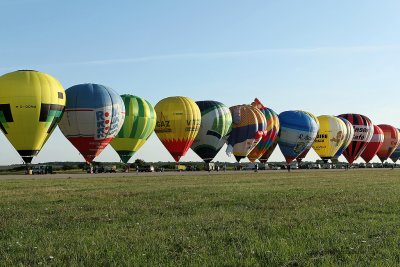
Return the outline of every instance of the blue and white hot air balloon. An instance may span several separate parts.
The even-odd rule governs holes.
[[[303,111],[295,110],[297,111],[286,111],[279,114],[280,128],[279,140],[278,142],[280,149],[286,160],[288,165],[304,151],[311,146],[315,139],[317,135],[319,128],[318,124],[314,118],[310,113]]]

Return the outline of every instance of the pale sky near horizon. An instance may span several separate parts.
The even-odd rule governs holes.
[[[229,106],[251,102],[256,97],[278,113],[287,110],[302,109],[317,115],[337,115],[343,113],[359,113],[368,116],[374,124],[386,123],[400,128],[400,110],[398,106],[400,67],[400,16],[400,1],[317,1],[210,1],[112,1],[0,0],[0,75],[20,69],[33,69],[47,73],[57,78],[66,89],[76,84],[90,82],[107,85],[121,94],[129,93],[146,98],[154,105],[163,98],[174,95],[188,96],[195,100],[217,100]],[[85,161],[57,128],[33,163],[49,161]],[[174,161],[154,134],[131,161],[138,158],[148,161]],[[20,157],[2,133],[0,139],[0,165],[22,163]],[[109,146],[95,161],[119,161],[118,155]],[[201,161],[194,152],[190,151],[181,161]],[[224,147],[215,160],[234,162],[234,158],[227,158]],[[278,148],[271,157],[271,161],[282,161],[283,157]],[[312,151],[306,160],[315,160],[318,156]]]

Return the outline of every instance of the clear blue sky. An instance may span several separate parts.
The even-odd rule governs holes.
[[[304,109],[317,115],[328,114],[334,115],[350,112],[365,114],[376,124],[385,123],[400,127],[399,89],[400,69],[400,1],[339,1],[227,1],[204,0],[198,1],[110,1],[1,0],[0,5],[0,75],[19,69],[34,69],[48,73],[60,80],[65,89],[76,84],[88,82],[100,83],[111,87],[121,94],[128,93],[144,97],[155,105],[162,98],[173,95],[188,96],[196,100],[212,99],[220,101],[229,106],[251,102],[255,96],[279,113],[285,110]],[[34,162],[54,160],[67,161],[83,161],[79,154],[57,129]],[[136,157],[150,161],[173,160],[154,134]],[[21,163],[20,158],[2,134],[0,140],[0,164]],[[118,155],[109,147],[98,157],[98,161],[118,161]],[[234,158],[227,158],[222,150],[216,159],[233,162]],[[183,160],[200,160],[191,150]],[[273,155],[271,160],[284,160],[278,149]],[[317,159],[313,151],[308,159]]]

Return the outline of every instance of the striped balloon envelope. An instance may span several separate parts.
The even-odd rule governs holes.
[[[123,101],[119,95],[112,89],[103,85],[90,83],[76,85],[71,87],[66,90],[66,100],[67,102],[64,115],[59,124],[60,129],[64,135],[75,147],[82,155],[85,159],[87,163],[91,163],[103,150],[118,133],[123,125],[125,114],[125,109]]]
[[[368,144],[371,139],[373,135],[374,129],[373,125],[370,119],[364,115],[356,114],[342,114],[338,116],[347,119],[353,126],[354,130],[354,135],[352,140],[348,147],[344,150],[343,154],[349,163],[350,164],[357,160]]]
[[[110,143],[110,144],[118,154],[123,162],[126,164],[133,155],[142,147],[153,132],[156,124],[156,114],[154,108],[148,101],[143,98],[136,96],[125,94],[127,95],[121,95],[125,108],[125,119],[121,129]]]
[[[198,133],[192,144],[191,149],[201,158],[207,163],[211,162],[226,142],[225,136],[228,134],[231,129],[232,123],[232,119],[230,111],[228,107],[221,103],[216,101],[198,101],[196,102],[201,112],[201,125]]]
[[[341,117],[337,117],[340,119],[345,123],[346,127],[346,133],[345,135],[343,144],[341,146],[335,154],[333,158],[332,159],[338,160],[338,159],[343,153],[345,149],[349,146],[352,141],[354,134],[354,128],[352,124],[347,120]]]
[[[384,139],[383,144],[379,150],[378,149],[377,155],[381,161],[382,162],[383,162],[389,158],[398,146],[400,142],[400,136],[398,130],[394,127],[390,125],[384,124],[379,124],[381,125],[377,125],[382,129],[384,135]]]
[[[181,157],[185,155],[192,144],[199,131],[201,123],[201,113],[197,104],[191,98],[180,96],[175,96],[162,99],[156,104],[155,109],[157,116],[155,131],[159,139],[172,156],[176,162],[179,162]]]
[[[314,150],[320,157],[324,162],[326,162],[331,159],[342,145],[347,131],[346,124],[340,119],[334,116],[327,115],[323,115],[318,117],[320,128],[318,132],[317,136],[312,146]]]
[[[384,141],[384,134],[382,130],[379,126],[375,125],[373,125],[374,129],[374,133],[370,141],[360,156],[366,161],[364,162],[369,163],[376,155],[379,150],[382,146]]]
[[[266,134],[260,141],[247,157],[252,163],[259,159],[269,150],[274,146],[277,142],[279,130],[279,119],[277,114],[273,110],[266,107],[256,98],[251,105],[261,110],[265,117],[267,121],[267,125]],[[264,163],[267,161],[265,159]]]
[[[227,141],[228,145],[226,152],[229,157],[233,154],[238,162],[243,158],[247,157],[248,155],[266,134],[267,125],[267,121],[264,115],[259,109],[254,107],[250,105],[240,105],[236,106],[230,107],[233,122],[232,129]]]
[[[311,149],[312,145],[312,142],[297,158],[296,156],[296,161],[300,164],[302,161],[308,154]],[[312,117],[316,122],[318,124],[318,128],[320,127],[319,125],[319,121],[315,115],[309,112],[305,111],[303,111]]]
[[[269,159],[278,144],[279,138],[279,129],[278,131],[278,136],[277,138],[273,140],[271,145],[264,154],[260,157],[259,161],[262,163],[266,163]]]
[[[278,142],[280,149],[286,160],[287,164],[289,164],[303,152],[312,145],[317,135],[319,128],[316,118],[312,116],[307,112],[297,110],[295,111],[286,111],[279,114],[280,128],[279,140]]]
[[[390,158],[395,164],[397,161],[400,157],[400,143],[390,157]],[[400,129],[398,129],[399,133],[400,135]]]
[[[25,163],[30,163],[34,157],[38,154],[54,130],[62,116],[65,106],[65,93],[64,89],[58,80],[51,76],[41,72],[29,70],[22,70],[13,72],[0,76],[0,127],[5,136],[21,156]]]

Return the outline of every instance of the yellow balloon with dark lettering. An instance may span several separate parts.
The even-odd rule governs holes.
[[[37,155],[57,125],[63,113],[65,105],[65,93],[64,89],[58,80],[47,74],[35,71],[30,71],[24,70],[10,73],[0,76],[0,128],[10,142],[18,152],[26,163],[31,162],[32,158]]]
[[[199,108],[193,100],[187,97],[177,96],[175,97],[170,97],[163,99],[156,104],[155,108],[157,120],[155,130],[154,130],[160,140],[176,161],[179,162],[180,158],[185,155],[188,150],[191,146],[200,128],[201,120],[201,113]]]
[[[333,158],[336,153],[340,148],[345,140],[345,136],[347,135],[347,128],[345,123],[340,119],[338,117],[326,115],[321,116],[317,117],[320,127],[317,135],[312,146],[315,151],[324,161],[328,161],[329,159]]]

